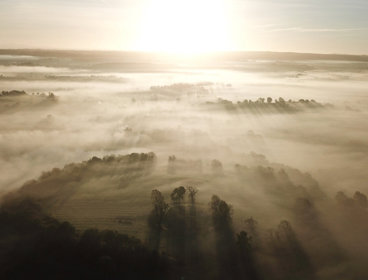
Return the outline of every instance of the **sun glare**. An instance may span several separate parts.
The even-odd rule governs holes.
[[[231,50],[231,46],[228,31],[228,19],[224,0],[156,0],[146,6],[141,27],[141,33],[138,45],[138,49],[144,51],[151,51],[177,53],[196,53]]]

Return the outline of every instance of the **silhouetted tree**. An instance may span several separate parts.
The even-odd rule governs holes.
[[[151,198],[153,206],[153,209],[150,214],[148,218],[148,224],[150,229],[149,238],[149,242],[150,246],[153,250],[158,251],[160,245],[161,235],[163,228],[164,220],[168,212],[169,206],[165,201],[163,196],[159,190],[153,190],[151,194]]]
[[[260,239],[258,229],[258,222],[254,219],[252,218],[253,217],[249,218],[244,221],[245,227],[245,229],[250,239],[251,238],[252,240],[253,248],[255,247],[259,247],[260,245]]]
[[[195,187],[189,186],[187,188],[189,194],[188,195],[191,202],[193,205],[195,202],[195,197],[198,191]]]
[[[237,245],[238,249],[242,275],[244,276],[244,279],[255,280],[255,279],[259,279],[258,274],[255,267],[255,262],[253,256],[252,239],[245,231],[241,231],[237,236]]]
[[[189,211],[186,221],[186,261],[188,269],[188,279],[203,279],[204,275],[203,259],[201,253],[200,248],[199,238],[200,230],[199,225],[197,219],[197,211],[195,201],[195,197],[198,192],[197,188],[188,185],[187,189],[190,202]]]
[[[213,195],[211,200],[210,205],[212,212],[212,218],[213,226],[215,231],[216,239],[216,244],[218,261],[219,275],[220,279],[240,279],[241,275],[240,273],[234,234],[232,224],[232,210],[231,206],[217,196]]]
[[[172,207],[169,208],[167,215],[167,226],[168,250],[170,254],[178,260],[182,261],[185,257],[185,248],[186,226],[185,208],[183,204],[186,189],[182,186],[174,189],[170,196],[172,201]]]
[[[174,189],[170,196],[174,204],[175,203],[182,203],[184,199],[184,197],[186,190],[183,186],[181,186],[179,187]]]
[[[353,197],[357,205],[362,208],[366,208],[368,207],[367,196],[362,193],[358,191],[356,193],[355,191],[354,197]]]
[[[213,222],[215,229],[219,231],[224,230],[224,227],[231,232],[232,232],[232,217],[231,219],[232,210],[231,206],[226,203],[225,201],[221,200],[218,196],[214,195],[213,194],[210,205],[212,212],[212,216]]]
[[[241,251],[242,252],[250,251],[251,247],[251,242],[252,238],[246,233],[248,232],[242,231],[238,234],[237,235],[237,244],[239,248]]]

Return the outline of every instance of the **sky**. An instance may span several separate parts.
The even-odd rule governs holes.
[[[0,0],[0,48],[19,48],[121,50],[176,52],[240,51],[271,51],[325,53],[368,54],[368,0],[185,0]]]

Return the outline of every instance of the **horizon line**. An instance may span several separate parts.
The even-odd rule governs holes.
[[[237,53],[248,53],[271,54],[285,54],[308,55],[314,55],[337,56],[347,56],[364,57],[368,57],[368,53],[366,54],[341,53],[333,52],[329,53],[325,53],[297,51],[283,51],[261,50],[226,50],[195,52],[177,52],[161,51],[137,50],[127,49],[123,50],[119,49],[72,49],[64,48],[66,49],[50,48],[0,48],[0,52],[7,51],[34,51],[69,52],[101,52],[132,53],[159,54],[164,55],[172,55],[193,56],[211,54]]]

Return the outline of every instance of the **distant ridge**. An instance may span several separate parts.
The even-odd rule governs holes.
[[[203,54],[194,54],[190,56],[213,57],[222,57],[230,59],[250,59],[273,60],[324,60],[347,61],[351,61],[368,62],[368,55],[337,54],[300,53],[296,52],[279,52],[257,51],[235,51],[231,52],[218,52]],[[0,49],[0,55],[25,55],[45,57],[46,56],[69,57],[84,57],[86,58],[96,56],[100,58],[108,58],[112,56],[119,56],[123,57],[129,55],[138,55],[144,57],[157,57],[176,56],[172,54],[150,52],[128,51],[120,51],[88,50],[60,50],[38,49]]]

